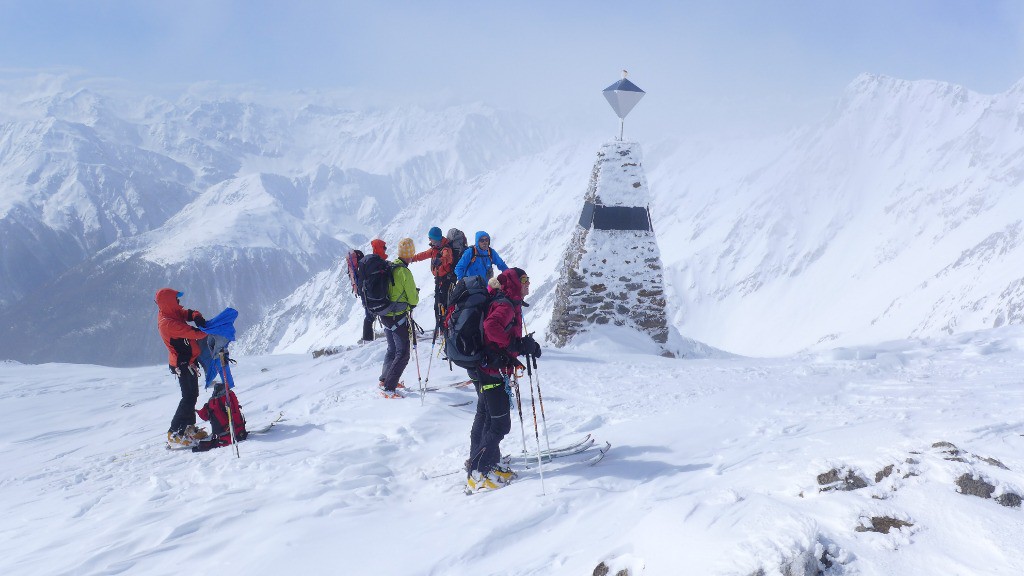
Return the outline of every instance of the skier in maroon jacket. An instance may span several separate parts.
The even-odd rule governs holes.
[[[487,352],[487,359],[479,367],[466,369],[478,393],[476,412],[471,431],[470,455],[467,484],[469,490],[497,489],[506,485],[515,476],[512,471],[501,466],[499,444],[511,427],[511,397],[508,387],[508,380],[517,366],[523,366],[515,358],[520,355],[541,356],[541,349],[531,336],[523,337],[522,303],[529,290],[529,278],[523,269],[510,268],[489,281],[493,300],[483,321],[483,338]]]

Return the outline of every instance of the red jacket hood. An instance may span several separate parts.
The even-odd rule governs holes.
[[[184,317],[185,311],[178,301],[178,295],[179,291],[171,288],[162,288],[156,292],[155,301],[158,307],[159,311],[163,314],[175,317]]]
[[[518,303],[522,301],[522,286],[518,274],[511,268],[502,272],[497,278],[498,282],[501,284],[502,290],[508,298],[514,302]]]
[[[383,240],[379,239],[375,239],[371,241],[372,252],[377,255],[383,259],[387,260],[388,258],[386,251],[386,244]]]

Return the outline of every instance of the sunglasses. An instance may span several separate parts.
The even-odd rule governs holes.
[[[491,240],[487,237],[484,237],[479,240],[480,243],[489,243],[490,241]]]
[[[528,276],[522,276],[520,279],[521,284],[529,284],[530,282],[530,280]]]

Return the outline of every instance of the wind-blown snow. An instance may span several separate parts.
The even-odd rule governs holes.
[[[576,458],[544,466],[544,495],[535,469],[504,490],[466,497],[461,491],[471,412],[448,405],[474,398],[472,391],[454,388],[397,401],[378,398],[375,379],[385,350],[381,341],[317,359],[298,355],[239,357],[235,372],[244,413],[253,428],[283,410],[286,420],[270,433],[240,443],[240,460],[227,448],[203,454],[165,451],[162,438],[178,397],[177,384],[162,366],[126,369],[79,365],[0,363],[2,490],[1,512],[8,520],[0,541],[0,567],[10,574],[179,574],[184,567],[194,572],[396,574],[590,574],[599,563],[634,575],[691,574],[713,575],[788,574],[864,575],[1017,574],[1024,572],[1022,510],[996,503],[1024,491],[1020,374],[1024,368],[1024,329],[1011,327],[932,340],[915,340],[774,359],[675,360],[654,356],[653,345],[614,331],[591,335],[573,349],[545,351],[537,371],[552,445],[590,434],[614,445],[604,461],[590,468]],[[429,357],[422,340],[418,352],[420,370],[435,386],[464,378]],[[853,491],[823,491],[817,477],[832,470],[862,477],[866,486]],[[995,486],[990,500],[958,492],[956,481],[965,475]],[[526,379],[522,380],[526,446],[536,447]],[[517,416],[502,448],[507,454],[522,451],[523,435]],[[912,524],[884,533],[864,530],[874,516]],[[410,389],[417,388],[416,364],[411,362],[403,378]]]

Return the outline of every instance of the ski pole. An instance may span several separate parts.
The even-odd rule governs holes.
[[[520,421],[523,447],[522,453],[527,454],[526,440],[525,433],[525,429],[523,417],[518,375],[513,371],[514,392],[515,394],[516,404]]]
[[[418,386],[420,392],[421,406],[424,404],[425,386],[422,380],[420,372],[420,367],[418,359],[417,342],[415,331],[413,327],[413,320],[411,311],[406,313],[406,314],[409,325],[410,336],[412,344],[412,348],[417,370]]]
[[[430,353],[428,359],[428,368],[424,384],[424,388],[429,386],[429,377],[431,370],[436,340],[436,333],[437,329],[435,326],[435,332],[432,341]]]
[[[437,334],[440,327],[440,320],[435,316],[435,325],[434,332],[432,337],[432,341],[431,350],[428,362],[428,368],[424,385],[425,387],[429,387],[429,377],[431,370],[432,364],[432,360],[434,356],[434,352],[435,346],[437,339]],[[441,307],[442,312],[444,307]]]
[[[545,442],[549,451],[551,449],[546,421],[546,417],[540,383],[539,371],[537,368],[536,357],[527,355],[526,360],[527,372],[530,379],[531,391],[533,384],[532,373],[535,369],[537,372],[537,392],[541,411],[542,421],[545,438]],[[531,360],[532,362],[532,371],[531,368]]]
[[[423,406],[423,398],[427,393],[427,386],[423,382],[423,378],[420,372],[420,354],[416,344],[418,340],[416,336],[416,322],[413,318],[413,312],[411,311],[405,314],[408,319],[409,317],[409,336],[413,341],[413,355],[416,359],[416,380],[419,385],[420,391],[420,406]]]
[[[229,391],[230,393],[227,363],[223,349],[218,353],[221,364],[221,375],[224,385],[225,406],[227,414],[229,433],[233,447],[234,446],[237,458],[240,458],[240,453],[234,430]]]
[[[537,454],[538,468],[541,481],[542,495],[546,494],[546,490],[544,484],[541,449],[539,438],[539,433],[536,415],[536,407],[534,401],[533,387],[531,378],[531,404],[533,412],[533,416],[535,432],[535,437],[537,445]]]

